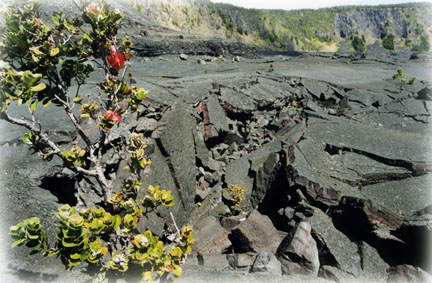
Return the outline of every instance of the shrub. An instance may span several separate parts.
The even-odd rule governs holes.
[[[142,281],[151,282],[158,279],[181,275],[181,265],[190,251],[193,243],[192,228],[188,226],[178,228],[171,213],[172,227],[165,230],[162,238],[147,230],[141,233],[135,228],[142,217],[152,211],[158,213],[159,207],[172,207],[174,201],[170,191],[161,189],[157,186],[148,186],[146,197],[140,201],[137,196],[141,186],[141,172],[152,163],[145,156],[146,140],[142,133],[133,133],[127,139],[112,139],[110,133],[113,128],[118,127],[127,116],[138,111],[147,94],[146,90],[128,84],[125,80],[127,68],[132,64],[129,60],[133,55],[132,42],[126,38],[122,40],[116,39],[118,26],[123,17],[120,12],[110,10],[106,3],[82,5],[76,4],[82,13],[82,18],[69,18],[60,13],[53,13],[52,24],[47,24],[39,17],[40,3],[31,0],[20,7],[8,7],[0,49],[0,76],[1,119],[26,128],[30,131],[23,136],[23,141],[46,160],[58,159],[78,176],[93,177],[103,193],[100,200],[87,208],[83,203],[80,207],[62,206],[55,214],[59,221],[55,246],[48,242],[48,232],[43,230],[39,218],[33,217],[10,227],[10,234],[15,240],[12,247],[25,245],[31,248],[30,256],[41,252],[45,256],[58,256],[68,268],[85,262],[95,265],[100,272],[95,276],[100,280],[113,273],[117,276],[124,274],[132,262],[143,266]],[[38,109],[41,104],[45,107],[62,107],[83,142],[69,144],[69,149],[65,151],[42,126],[38,119]],[[120,188],[114,188],[108,170],[106,153],[109,146],[115,149],[115,155],[126,162],[130,175],[123,182]],[[79,92],[91,74],[97,70],[103,72],[104,78],[97,86],[99,94],[92,96],[82,96]],[[90,139],[80,119],[89,119],[94,121],[98,128],[98,139]],[[14,117],[9,111],[11,103],[28,108],[30,119]],[[77,116],[76,108],[80,109],[81,118]]]
[[[353,40],[352,41],[352,45],[355,51],[358,52],[364,52],[366,50],[364,42],[361,37],[355,36]]]
[[[225,193],[227,194],[229,198],[227,200],[229,204],[231,211],[234,215],[239,213],[238,209],[240,206],[241,201],[243,200],[243,196],[246,191],[246,188],[231,184],[228,188],[225,189]]]
[[[393,34],[389,34],[388,36],[383,39],[382,44],[383,47],[389,50],[394,50],[394,36]]]
[[[422,35],[420,41],[421,42],[417,45],[413,46],[412,51],[421,52],[428,52],[430,48],[430,44],[428,35]]]
[[[404,77],[406,76],[402,68],[398,68],[396,73],[392,76],[392,79],[398,83],[400,87],[401,90],[405,84],[410,84],[410,85],[414,83],[416,79],[415,77],[409,78]]]

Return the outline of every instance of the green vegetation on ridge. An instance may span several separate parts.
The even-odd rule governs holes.
[[[352,51],[365,52],[368,46],[378,41],[379,45],[395,51],[405,47],[417,51],[429,51],[429,39],[432,35],[432,30],[427,23],[432,7],[431,3],[412,3],[393,5],[365,6],[344,6],[320,9],[282,10],[248,9],[226,4],[203,1],[165,2],[160,1],[128,0],[134,8],[139,6],[155,22],[161,25],[178,31],[205,37],[219,37],[240,40],[248,44],[253,44],[267,49],[286,50],[321,51],[337,51],[342,44]],[[391,48],[391,33],[393,37],[394,48]]]

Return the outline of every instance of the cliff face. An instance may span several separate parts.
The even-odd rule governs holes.
[[[203,37],[218,37],[239,40],[245,43],[257,45],[264,48],[312,51],[336,51],[342,45],[349,46],[352,52],[352,40],[357,36],[361,37],[366,45],[382,45],[382,40],[389,36],[393,36],[396,51],[405,47],[409,49],[418,48],[423,42],[422,51],[429,50],[429,38],[432,34],[432,5],[427,3],[419,3],[379,6],[338,7],[314,10],[296,10],[292,11],[247,9],[225,4],[216,4],[206,0],[176,0],[172,1],[162,0],[127,0],[128,4],[135,8],[150,21],[164,27],[181,33],[197,35]]]
[[[280,10],[268,10],[246,9],[226,4],[218,4],[205,0],[108,0],[114,8],[118,8],[127,15],[122,24],[127,27],[127,33],[136,37],[150,37],[154,36],[162,38],[174,36],[227,39],[258,46],[263,49],[294,50],[307,51],[336,51],[342,49],[348,51],[354,51],[353,42],[356,37],[360,38],[365,46],[384,46],[383,41],[390,36],[395,51],[410,49],[420,51],[430,51],[429,39],[432,35],[432,3],[415,3],[395,5],[375,6],[356,6],[338,7],[314,10],[309,9],[288,11]],[[48,6],[62,6],[68,12],[73,4],[63,3],[54,3],[48,0],[40,0]],[[46,9],[47,14],[51,9]]]
[[[335,19],[335,27],[336,35],[344,39],[352,37],[358,34],[362,34],[367,38],[373,39],[384,38],[390,33],[399,38],[408,38],[408,27],[402,8],[389,8],[391,9],[369,10],[354,10],[336,14]]]

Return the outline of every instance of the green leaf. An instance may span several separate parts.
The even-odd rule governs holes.
[[[30,135],[29,134],[25,134],[23,137],[23,142],[28,145],[31,145],[32,143],[30,139]]]
[[[59,25],[59,18],[53,15],[51,18],[53,23],[56,25]]]
[[[84,34],[83,37],[83,39],[87,40],[89,43],[93,42],[93,41],[89,36],[88,34]]]
[[[62,241],[62,245],[65,247],[75,247],[80,245],[82,243],[67,242],[63,239]]]
[[[46,107],[52,102],[52,100],[48,100],[45,102],[43,102],[43,106]]]
[[[25,241],[26,239],[24,238],[22,239],[16,240],[12,245],[11,247],[14,247],[22,245]]]
[[[33,49],[33,50],[36,55],[44,55],[44,53],[39,49],[44,46],[38,46]]]
[[[26,234],[29,239],[35,240],[39,238],[39,235],[33,235],[28,232]]]
[[[41,246],[37,248],[36,248],[30,252],[29,257],[31,257],[35,255],[43,250],[43,247]]]
[[[146,90],[142,88],[138,88],[136,91],[136,95],[135,93],[137,99],[140,100],[144,100],[146,97],[148,93],[148,91],[146,91]]]
[[[31,91],[37,92],[42,90],[46,88],[46,85],[43,83],[39,83],[39,84],[35,86],[30,88]]]
[[[27,70],[23,72],[22,79],[24,83],[27,87],[31,87],[32,86],[38,81],[42,78],[42,74],[38,73],[34,74]]]
[[[68,266],[75,266],[80,264],[81,262],[82,261],[78,261],[72,262],[74,261],[69,261]]]
[[[53,48],[50,50],[50,56],[52,57],[57,55],[60,51],[61,50],[57,47]]]
[[[37,98],[30,106],[30,109],[34,111],[37,109],[38,102],[39,102]]]
[[[72,253],[74,254],[70,254],[70,258],[76,260],[80,259],[81,258],[81,254],[79,253]]]
[[[80,103],[82,101],[82,97],[79,95],[73,99],[73,102],[76,103]]]

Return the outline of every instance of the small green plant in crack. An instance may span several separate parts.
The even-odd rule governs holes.
[[[411,85],[415,82],[416,78],[416,77],[407,78],[404,76],[406,76],[402,68],[398,68],[396,74],[395,73],[392,77],[392,79],[399,85],[400,89],[403,89],[403,86],[407,84],[410,85]]]
[[[228,202],[231,212],[235,215],[239,214],[240,212],[240,206],[241,202],[244,198],[244,193],[246,192],[246,188],[245,187],[241,187],[237,185],[231,184],[227,189],[226,187],[225,192],[229,197]]]

